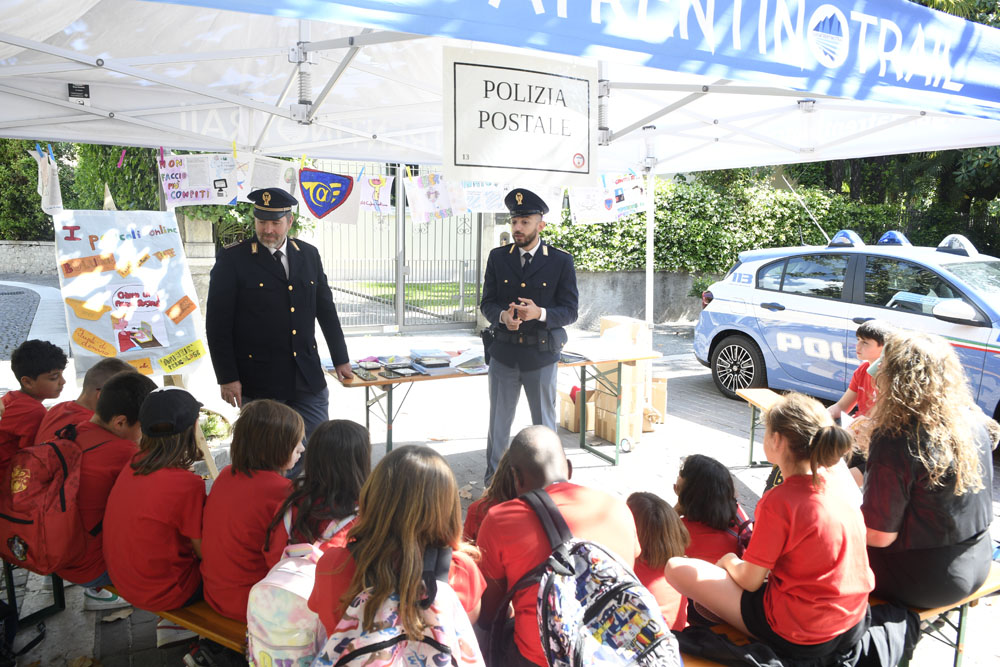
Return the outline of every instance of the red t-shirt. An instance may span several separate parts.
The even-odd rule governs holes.
[[[687,625],[687,598],[679,593],[666,581],[663,570],[655,570],[651,568],[642,560],[635,560],[634,572],[639,580],[653,595],[660,606],[661,611],[666,622],[672,630],[683,630]]]
[[[704,560],[714,564],[724,555],[728,553],[736,553],[738,549],[738,537],[726,530],[717,530],[701,522],[680,517],[690,535],[690,543],[685,552],[685,556]]]
[[[316,580],[308,604],[310,609],[318,614],[328,633],[331,633],[343,614],[340,598],[347,590],[356,570],[356,565],[346,546],[330,548],[318,562],[316,570]],[[486,586],[485,580],[472,557],[462,551],[453,551],[449,574],[449,583],[467,613],[477,609]]]
[[[62,402],[49,408],[37,429],[33,445],[52,440],[55,436],[56,432],[68,425],[88,421],[93,417],[94,412],[74,401]]]
[[[200,564],[191,542],[202,538],[202,513],[205,501],[205,483],[199,476],[185,469],[165,468],[146,475],[139,475],[127,465],[121,472],[110,494],[103,524],[105,558],[111,579],[122,596],[136,607],[152,611],[177,609],[189,600],[201,583]]]
[[[305,542],[307,540],[296,532],[294,542],[290,541],[282,518],[272,531],[269,542],[263,550],[268,569],[272,568],[279,561],[284,550],[289,544],[296,544]],[[324,552],[335,546],[345,546],[347,542],[347,533],[354,524],[357,518],[352,518],[335,533],[325,540],[320,540],[318,547]],[[320,525],[321,534],[326,532],[332,524],[336,524],[343,520],[327,520]],[[298,509],[293,507],[292,512],[293,525]]]
[[[765,492],[756,507],[754,532],[744,556],[744,560],[771,570],[764,600],[765,615],[770,626],[778,635],[795,644],[810,645],[829,641],[857,624],[866,613],[868,595],[875,586],[874,576],[868,565],[865,524],[859,507],[846,496],[836,478],[819,471],[826,483],[814,488],[810,475],[796,475],[786,478],[782,484]]]
[[[857,393],[857,404],[858,408],[856,416],[866,415],[875,402],[876,396],[876,389],[874,379],[867,371],[870,365],[868,361],[863,361],[853,374],[848,389]]]
[[[34,439],[39,425],[44,418],[46,413],[45,408],[40,401],[21,391],[15,390],[7,393],[1,398],[4,406],[4,411],[0,421],[0,471],[4,468],[17,450],[36,444]]]
[[[82,451],[80,484],[77,501],[85,533],[85,549],[74,561],[57,572],[62,578],[77,584],[89,583],[108,570],[103,555],[103,535],[99,532],[95,537],[89,532],[103,521],[108,500],[112,488],[120,472],[131,460],[138,448],[134,442],[119,438],[99,425],[86,421],[77,425],[77,435],[76,442]]]
[[[510,588],[525,574],[546,559],[551,553],[548,539],[536,514],[523,500],[515,499],[492,507],[483,522],[478,535],[478,545],[482,553],[480,568],[487,579],[504,582]],[[600,491],[565,482],[558,482],[546,488],[574,536],[599,543],[615,553],[631,569],[641,550],[631,512],[624,501]],[[515,643],[523,657],[540,665],[546,664],[542,649],[536,613],[537,584],[515,593],[513,600],[515,616]]]
[[[255,471],[252,476],[236,473],[228,465],[214,482],[205,504],[203,523],[202,562],[201,569],[205,599],[218,613],[245,623],[248,597],[251,587],[263,578],[269,570],[263,552],[265,530],[290,491],[291,481],[273,471]]]
[[[486,515],[491,507],[487,502],[485,498],[480,498],[472,503],[468,508],[463,529],[463,540],[475,544],[477,540],[479,530]]]

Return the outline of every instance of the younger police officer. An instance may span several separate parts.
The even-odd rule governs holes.
[[[538,235],[545,225],[543,217],[549,209],[542,199],[529,190],[519,188],[511,191],[504,199],[510,213],[513,244],[498,247],[491,251],[487,264],[480,310],[493,327],[494,339],[488,350],[490,357],[489,367],[490,419],[487,446],[486,483],[490,481],[502,455],[509,445],[511,426],[522,386],[528,400],[533,423],[556,430],[557,368],[560,352],[568,339],[564,327],[577,321],[578,293],[572,256],[545,243]]]
[[[328,282],[316,247],[287,236],[292,223],[292,209],[298,201],[283,189],[269,188],[251,192],[247,197],[254,203],[255,237],[225,248],[218,256],[211,272],[206,319],[207,339],[222,398],[237,407],[253,399],[270,398],[286,403],[303,417],[307,437],[316,425],[328,419],[328,391],[315,340],[315,322],[319,322],[338,374],[342,378],[352,377],[346,344]]]

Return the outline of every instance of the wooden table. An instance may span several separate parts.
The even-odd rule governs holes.
[[[620,453],[630,451],[630,443],[623,449],[620,435],[621,409],[621,391],[622,365],[633,366],[639,361],[660,358],[660,354],[654,351],[631,352],[621,358],[614,358],[593,360],[585,359],[558,363],[560,368],[580,368],[580,390],[586,397],[586,385],[588,376],[606,390],[616,396],[616,419],[615,442],[607,445],[592,445],[586,442],[587,419],[585,406],[580,412],[580,447],[613,465],[618,465]],[[342,386],[350,388],[361,387],[365,388],[366,427],[370,429],[370,418],[373,407],[378,406],[382,413],[381,418],[386,422],[386,452],[392,451],[392,434],[393,423],[407,396],[415,383],[474,376],[451,369],[445,369],[440,373],[388,379],[378,375],[381,369],[370,371],[378,377],[372,381],[365,381],[355,375],[351,380],[340,380]],[[406,391],[394,409],[394,390],[401,385],[406,385]],[[603,372],[598,369],[597,364],[615,363],[616,367]],[[614,455],[600,451],[597,447],[607,447],[614,446]],[[329,370],[330,374],[337,378],[335,371]]]
[[[737,390],[736,394],[745,400],[751,406],[751,416],[749,440],[749,446],[748,467],[767,467],[771,465],[768,461],[754,462],[753,453],[756,429],[762,424],[760,417],[763,411],[770,409],[782,396],[767,388],[747,388]]]

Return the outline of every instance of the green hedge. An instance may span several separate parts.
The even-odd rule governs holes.
[[[758,248],[799,245],[800,237],[807,244],[822,244],[826,242],[793,193],[758,184],[732,189],[726,195],[700,183],[658,182],[656,192],[656,217],[654,258],[656,270],[714,274],[725,272],[735,261],[739,251]],[[640,214],[615,223],[588,225],[572,225],[568,211],[564,211],[562,223],[547,226],[544,234],[549,242],[572,253],[578,270],[597,271],[639,270],[645,267],[645,218]],[[898,227],[900,212],[890,205],[875,206],[859,204],[821,189],[800,189],[799,193],[820,224],[831,236],[839,229],[853,229],[871,244],[885,231]],[[925,242],[935,244],[941,239],[939,235]],[[915,243],[926,240],[914,238]]]

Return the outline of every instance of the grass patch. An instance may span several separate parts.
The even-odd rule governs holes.
[[[409,305],[427,309],[440,308],[456,309],[461,302],[459,297],[460,291],[458,282],[434,282],[430,283],[404,283],[404,301]],[[395,283],[385,282],[362,282],[356,284],[358,291],[391,301],[395,300],[396,288]],[[477,302],[476,287],[475,283],[465,283],[464,288],[464,304],[466,308],[475,306]]]

